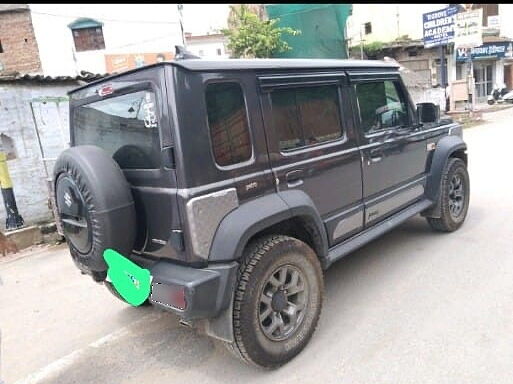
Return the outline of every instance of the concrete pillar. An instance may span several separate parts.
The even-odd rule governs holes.
[[[495,75],[494,84],[501,85],[505,83],[504,78],[504,59],[500,58],[502,59],[498,59],[495,63]]]

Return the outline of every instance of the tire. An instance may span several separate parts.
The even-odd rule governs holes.
[[[76,265],[83,271],[92,275],[97,282],[105,279],[107,266],[103,258],[104,249],[111,248],[125,255],[129,255],[135,242],[136,230],[136,215],[133,197],[128,183],[117,163],[103,150],[95,146],[77,146],[65,150],[59,157],[54,167],[55,195],[59,216],[70,251],[72,257]]]
[[[490,105],[492,105],[496,102],[493,100],[489,100],[486,102]]]
[[[287,236],[274,235],[261,238],[253,242],[247,247],[240,267],[234,296],[233,315],[234,343],[228,345],[233,352],[244,361],[254,365],[270,369],[283,365],[302,351],[309,341],[316,328],[321,311],[324,287],[321,266],[315,252],[307,245],[301,241]],[[294,316],[291,302],[297,307],[305,307]],[[279,283],[285,282],[283,291],[278,288],[270,282]],[[278,326],[273,332],[275,319],[279,324],[280,317],[283,327]],[[271,291],[275,291],[271,299],[268,295]],[[291,289],[299,293],[290,293]],[[292,313],[291,317],[285,313]],[[263,303],[264,295],[266,304]],[[275,279],[270,278],[274,275]]]
[[[439,199],[440,211],[440,218],[427,218],[428,223],[434,230],[442,232],[452,232],[458,229],[463,223],[467,214],[469,205],[470,187],[469,177],[466,165],[464,161],[458,158],[449,158],[443,173],[441,182]],[[461,200],[461,208],[455,209],[455,202],[456,190],[454,182],[455,177],[460,179],[463,193]],[[453,183],[452,188],[450,183]]]

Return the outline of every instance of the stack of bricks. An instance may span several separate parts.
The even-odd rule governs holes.
[[[30,11],[26,5],[0,4],[0,75],[14,72],[18,72],[24,74],[28,73],[33,74],[41,72],[41,65],[38,48],[34,32]]]

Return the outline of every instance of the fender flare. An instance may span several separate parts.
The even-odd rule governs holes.
[[[275,193],[257,198],[243,204],[223,218],[215,234],[209,256],[209,262],[222,262],[236,260],[240,258],[247,243],[254,235],[282,221],[296,217],[306,218],[312,223],[318,237],[318,257],[326,257],[328,250],[327,234],[319,214],[313,202],[305,192],[298,190],[291,190]]]
[[[438,141],[432,158],[430,170],[427,177],[425,194],[427,198],[436,203],[434,206],[426,212],[426,216],[436,217],[436,213],[439,209],[438,202],[440,191],[441,178],[446,164],[452,154],[458,151],[465,151],[467,148],[466,144],[460,136],[446,136]]]

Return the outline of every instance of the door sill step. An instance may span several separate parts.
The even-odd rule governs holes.
[[[399,212],[343,242],[337,245],[330,250],[326,259],[325,268],[326,269],[331,266],[334,262],[338,260],[364,245],[382,235],[413,216],[423,211],[434,203],[428,199],[424,199]]]

